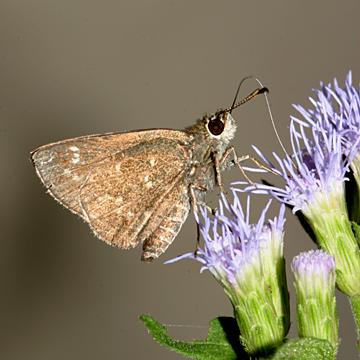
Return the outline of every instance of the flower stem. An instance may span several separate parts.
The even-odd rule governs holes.
[[[360,295],[355,295],[357,296],[350,297],[350,300],[352,308],[354,318],[357,330],[357,347],[360,353]]]

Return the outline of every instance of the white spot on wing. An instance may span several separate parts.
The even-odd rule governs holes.
[[[151,160],[150,158],[149,164],[150,162],[150,166],[153,166],[151,167],[155,166],[156,162],[156,160],[152,158]]]
[[[153,183],[150,179],[149,181],[149,175],[145,175],[144,178],[145,186],[148,190],[149,189],[152,187],[153,187]]]
[[[75,152],[79,152],[80,150],[78,147],[74,146],[70,146],[69,149],[70,151]]]
[[[122,203],[123,202],[123,198],[120,196],[119,196],[115,198],[115,203],[118,205]]]
[[[51,161],[55,158],[54,157],[52,154],[48,159],[44,160],[42,160],[42,165],[49,164],[47,163],[53,162]]]
[[[80,162],[80,155],[76,152],[73,154],[72,163],[76,164]]]

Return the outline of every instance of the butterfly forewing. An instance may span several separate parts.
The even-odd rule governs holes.
[[[189,207],[187,193],[186,178],[189,171],[190,145],[190,136],[182,131],[158,129],[152,130],[83,137],[67,140],[40,147],[32,153],[32,158],[38,174],[52,196],[65,206],[87,221],[98,237],[107,242],[123,248],[133,247],[139,242],[151,238],[160,239],[160,231],[164,232],[167,224],[164,214],[175,215],[173,227],[179,230],[187,215]],[[169,210],[158,212],[165,200]],[[172,231],[168,231],[166,237],[163,233],[161,239],[168,239]],[[180,209],[174,207],[174,200]]]

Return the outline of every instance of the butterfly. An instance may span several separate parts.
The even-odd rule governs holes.
[[[193,125],[183,130],[161,129],[153,129],[85,136],[64,140],[39,147],[30,154],[37,173],[48,193],[61,204],[87,222],[97,237],[107,243],[122,249],[130,249],[142,243],[143,248],[141,260],[149,262],[159,257],[167,249],[179,232],[192,207],[196,209],[203,201],[205,193],[209,191],[216,185],[222,186],[221,172],[240,162],[235,151],[230,145],[236,131],[236,123],[231,114],[232,110],[267,90],[263,87],[258,89],[236,104],[236,97],[231,107],[202,117]]]

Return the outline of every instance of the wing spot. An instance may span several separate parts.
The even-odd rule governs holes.
[[[42,166],[43,166],[51,162],[53,162],[51,161],[55,158],[54,157],[52,154],[48,159],[44,160],[41,161]]]
[[[70,151],[75,152],[79,152],[80,150],[78,147],[74,146],[70,146],[69,149]]]
[[[80,154],[76,152],[74,152],[72,160],[72,163],[76,164],[80,162]]]
[[[123,198],[120,196],[119,196],[115,198],[115,204],[119,205],[120,204],[123,202]]]
[[[152,188],[154,184],[150,179],[149,181],[149,175],[145,175],[144,177],[145,187],[148,189]]]
[[[151,167],[154,167],[156,163],[156,160],[153,158],[152,157],[149,161]]]

